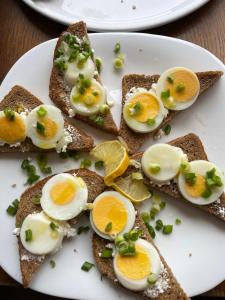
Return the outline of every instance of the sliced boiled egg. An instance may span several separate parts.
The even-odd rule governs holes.
[[[81,94],[78,87],[78,85],[74,86],[71,92],[70,100],[75,113],[86,116],[92,115],[98,113],[102,105],[106,103],[106,93],[104,88],[99,82],[94,79],[91,79],[88,87],[83,89],[85,90]]]
[[[159,143],[149,147],[143,154],[141,162],[142,168],[146,176],[150,178],[150,179],[159,183],[163,183],[168,181],[174,178],[178,174],[182,162],[187,161],[187,157],[180,148],[172,146],[168,144]]]
[[[199,80],[195,73],[191,70],[183,67],[175,67],[169,69],[162,74],[159,79],[156,86],[156,92],[157,96],[161,99],[166,107],[171,110],[183,110],[191,106],[196,100],[199,94],[200,89],[200,85]]]
[[[90,58],[88,58],[86,62],[81,66],[78,67],[77,62],[76,60],[72,62],[67,64],[67,68],[64,73],[64,77],[66,81],[69,85],[74,86],[79,75],[80,74],[84,75],[85,78],[89,78],[89,79],[93,78],[95,71],[95,65],[92,59]]]
[[[50,219],[43,211],[38,213],[29,214],[24,220],[21,227],[20,236],[21,241],[25,249],[31,253],[37,255],[44,255],[56,252],[60,248],[64,236],[63,231],[60,224],[54,220]],[[51,225],[54,223],[54,226]]]
[[[58,141],[63,137],[64,131],[64,120],[61,111],[57,108],[51,105],[40,105],[31,111],[27,117],[27,121],[28,135],[31,139],[34,145],[40,148],[44,149],[48,149],[55,148]]]
[[[143,239],[139,239],[135,242],[135,246],[137,254],[134,256],[121,256],[118,252],[115,256],[113,262],[113,267],[117,278],[121,284],[129,290],[138,291],[146,289],[149,285],[147,280],[148,276],[152,273],[158,276],[161,270],[161,262],[160,257],[157,251],[153,245]]]
[[[87,202],[88,196],[88,190],[86,184],[81,177],[75,176],[67,173],[63,173],[54,176],[46,182],[42,190],[42,196],[40,202],[41,206],[44,211],[48,216],[57,220],[69,220],[75,217],[80,214],[82,210],[84,210]]]
[[[164,108],[163,104],[160,99],[156,97],[156,95],[152,92],[142,88],[140,88],[132,93],[128,94],[129,95],[126,100],[125,104],[123,108],[123,117],[127,125],[134,131],[144,133],[150,132],[158,128],[167,114],[167,110]]]
[[[224,190],[224,175],[222,171],[214,164],[210,162],[203,160],[197,160],[189,163],[188,173],[180,173],[178,179],[178,186],[181,193],[184,198],[189,201],[195,204],[202,205],[207,205],[219,199],[222,194]],[[219,186],[213,184],[215,180],[219,182]]]
[[[93,207],[91,211],[90,218],[91,224],[93,229],[97,234],[106,239],[114,239],[117,235],[122,234],[131,230],[134,225],[135,219],[135,210],[130,200],[120,194],[120,193],[112,191],[104,192],[97,197],[93,203]]]
[[[14,144],[20,142],[24,141],[27,133],[26,120],[24,116],[19,114],[15,111],[14,114],[13,118],[11,118],[7,117],[3,111],[0,111],[0,143]]]

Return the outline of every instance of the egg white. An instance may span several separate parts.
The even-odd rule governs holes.
[[[197,197],[193,197],[188,194],[185,189],[185,178],[183,173],[180,173],[178,179],[178,186],[181,193],[184,198],[194,204],[201,205],[207,205],[214,202],[219,199],[219,198],[222,194],[224,191],[224,175],[222,171],[214,164],[210,162],[203,160],[198,160],[190,162],[190,170],[187,172],[192,172],[200,175],[205,176],[207,172],[213,169],[214,167],[216,170],[216,175],[218,175],[221,179],[223,183],[223,187],[216,187],[212,189],[212,194],[209,198]]]
[[[165,92],[166,81],[167,83],[167,77],[171,75],[174,71],[180,70],[184,70],[192,73],[196,78],[199,81],[195,73],[191,70],[187,68],[181,67],[174,67],[172,68],[171,68],[162,73],[157,83],[156,88],[156,93],[159,99],[161,99],[161,94],[164,90]],[[200,84],[197,92],[195,96],[191,99],[187,101],[183,102],[179,102],[174,100],[174,107],[167,107],[171,110],[177,110],[177,111],[186,109],[191,106],[195,102],[199,95],[200,89]]]
[[[42,190],[42,194],[40,202],[42,208],[46,214],[50,217],[54,219],[63,221],[64,220],[69,220],[75,217],[81,213],[85,209],[88,197],[88,191],[87,186],[81,177],[74,176],[70,174],[66,173],[62,173],[52,177],[52,178],[47,181]],[[72,201],[63,205],[58,205],[52,201],[50,194],[51,188],[56,184],[66,180],[72,180],[76,187],[76,192],[74,198]]]
[[[79,101],[75,103],[73,100],[73,96],[78,94],[76,85],[74,86],[71,92],[70,99],[71,104],[74,110],[74,112],[84,116],[89,116],[95,114],[99,112],[101,106],[106,103],[106,92],[104,87],[97,81],[93,78],[91,81],[91,85],[99,94],[99,100],[96,104],[90,105],[86,105],[85,103],[79,102]]]
[[[27,119],[27,134],[29,138],[31,138],[33,144],[38,147],[44,149],[48,149],[55,148],[58,141],[63,137],[64,131],[64,120],[61,111],[57,108],[51,105],[40,105],[34,109],[28,114]],[[54,137],[50,139],[48,139],[43,136],[38,135],[36,129],[36,125],[38,121],[39,123],[41,119],[38,118],[37,111],[38,111],[40,107],[42,107],[47,111],[47,115],[45,115],[57,124],[57,131]]]
[[[180,169],[180,166],[182,162],[187,160],[187,157],[180,148],[172,146],[168,144],[159,143],[149,147],[144,153],[141,160],[142,169],[146,176],[150,178],[151,180],[159,183],[163,183],[168,181],[174,178],[178,173]],[[150,171],[150,164],[157,164],[160,166],[160,170],[158,173],[154,174]]]
[[[160,98],[157,98],[155,94],[152,92],[142,88],[139,88],[127,98],[123,108],[123,116],[124,120],[129,128],[136,132],[144,133],[151,132],[158,128],[163,121],[168,112],[165,108]],[[155,124],[151,126],[147,125],[146,123],[140,122],[136,120],[128,113],[127,108],[129,104],[135,96],[142,94],[142,93],[146,94],[146,93],[151,95],[155,98],[156,98],[159,104],[160,110],[158,115],[155,119]]]
[[[33,254],[38,255],[44,255],[56,252],[60,248],[64,236],[63,231],[59,223],[49,218],[44,212],[39,212],[41,213],[36,213],[30,214],[25,218],[22,224],[20,233],[20,237],[22,244],[26,250]],[[26,241],[26,230],[30,229],[33,237],[31,241]],[[57,232],[53,232],[50,226],[51,221],[58,226]]]
[[[81,68],[78,68],[77,65],[77,61],[76,61],[69,63],[68,64],[67,69],[64,73],[64,77],[66,81],[70,86],[74,86],[79,75],[80,74],[84,75],[84,78],[89,78],[89,79],[93,78],[93,77],[95,73],[95,65],[92,59],[90,58],[87,59],[87,60]]]
[[[140,291],[146,289],[149,285],[147,281],[147,278],[149,274],[144,278],[139,280],[135,280],[125,277],[125,276],[118,268],[116,264],[116,259],[119,254],[118,252],[114,257],[113,262],[113,267],[117,278],[121,284],[122,285],[126,288],[130,290],[136,291]],[[138,239],[135,243],[135,245],[139,245],[147,251],[149,258],[151,266],[151,273],[153,273],[157,275],[157,277],[160,273],[161,269],[161,261],[158,252],[154,246],[147,241],[143,239]]]
[[[134,207],[130,200],[119,193],[114,191],[107,191],[102,193],[94,200],[93,205],[102,198],[106,197],[107,196],[112,196],[116,198],[121,201],[124,205],[126,209],[128,217],[127,223],[125,227],[118,235],[121,235],[129,231],[133,228],[135,221],[136,215]],[[98,230],[94,223],[92,215],[92,211],[91,210],[90,217],[90,222],[93,229],[98,235],[105,239],[113,240],[115,238],[109,235],[111,234],[104,233]]]

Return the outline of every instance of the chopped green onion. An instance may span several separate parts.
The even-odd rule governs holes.
[[[151,127],[151,126],[155,125],[156,122],[155,119],[148,119],[146,123],[147,125]]]
[[[81,233],[85,233],[89,231],[90,227],[88,226],[80,226],[78,229],[77,234],[80,235]]]
[[[80,163],[80,168],[89,168],[92,164],[91,160],[89,159],[83,159]]]
[[[206,189],[202,192],[201,196],[206,199],[210,197],[212,195],[212,191],[210,189]]]
[[[143,234],[142,230],[131,230],[129,233],[129,238],[131,241],[135,241],[138,240],[139,237]]]
[[[181,83],[177,85],[176,88],[176,92],[178,93],[182,93],[185,89],[185,85]]]
[[[52,268],[55,268],[56,264],[54,260],[50,260],[50,264]]]
[[[7,210],[6,210],[9,215],[14,216],[16,215],[18,208],[19,204],[19,200],[17,199],[15,199],[12,203],[12,204],[8,206]]]
[[[122,236],[117,236],[115,239],[115,245],[118,246],[120,246],[118,245],[122,242],[124,242],[124,237]]]
[[[57,225],[53,222],[52,221],[49,225],[50,227],[53,231],[58,229],[60,227]]]
[[[104,248],[101,253],[101,258],[111,258],[112,257],[113,249],[108,248]]]
[[[46,116],[47,112],[47,111],[42,105],[37,111],[37,115],[40,117],[42,117]]]
[[[155,230],[156,229],[158,231],[160,231],[163,227],[163,223],[161,219],[158,219],[156,222]]]
[[[80,158],[80,153],[79,153],[75,151],[68,151],[68,153],[69,157],[73,158],[75,160],[79,160]]]
[[[118,42],[117,42],[114,47],[114,53],[116,54],[120,53],[121,47],[120,43]]]
[[[15,117],[15,112],[10,108],[8,107],[4,109],[4,113],[5,117],[11,121],[13,121]]]
[[[131,241],[127,242],[129,241],[123,241],[125,242],[121,242],[118,247],[118,251],[121,256],[135,256],[136,254],[135,244]]]
[[[40,176],[35,174],[32,174],[28,177],[27,184],[31,185],[38,180],[39,180]]]
[[[180,170],[181,172],[185,172],[189,170],[190,169],[190,165],[189,162],[183,161],[185,162],[182,162],[180,166]]]
[[[113,65],[114,63],[114,67],[117,71],[118,70],[122,69],[124,65],[124,61],[123,57],[118,57],[114,59],[114,62]]]
[[[150,217],[153,221],[154,220],[156,215],[159,213],[160,209],[160,208],[159,204],[153,204],[153,205],[150,211]]]
[[[153,163],[150,165],[149,171],[154,174],[160,173],[159,172],[161,169],[159,164]]]
[[[25,241],[28,241],[26,242],[31,241],[32,241],[32,237],[33,239],[32,234],[32,230],[31,229],[27,229],[25,232]]]
[[[163,234],[171,234],[173,230],[173,225],[164,225],[163,228]]]
[[[82,270],[86,272],[87,272],[95,265],[89,262],[85,261],[81,267],[81,271]]]
[[[163,130],[165,134],[165,135],[169,135],[171,131],[171,126],[172,125],[168,124],[163,128]]]
[[[55,65],[59,71],[63,71],[67,70],[68,66],[66,63],[64,58],[60,57],[59,57],[55,59],[54,62]]]
[[[141,213],[142,221],[143,219],[144,223],[146,223],[150,221],[150,216],[149,212],[145,211]]]
[[[34,165],[31,165],[30,161],[27,159],[23,160],[23,161],[21,165],[21,168],[25,171],[26,171],[28,177],[27,182],[27,184],[32,184],[40,178],[40,176],[36,174],[36,169]]]
[[[31,198],[32,203],[36,205],[40,205],[41,194],[37,194]]]
[[[155,284],[158,278],[158,276],[154,273],[150,273],[150,274],[147,279],[147,282],[151,285]]]
[[[104,114],[108,112],[109,110],[109,106],[106,104],[102,104],[104,105],[101,105],[99,110],[100,112],[100,113]]]
[[[67,159],[69,156],[67,152],[60,152],[59,155],[60,158],[63,159]]]
[[[79,52],[78,51],[77,49],[74,49],[71,53],[68,60],[70,62],[72,62],[76,60]]]
[[[168,90],[161,92],[161,99],[163,100],[167,100],[170,96],[170,91],[168,88]]]
[[[219,187],[223,186],[223,183],[220,177],[216,175],[216,169],[214,168],[210,170],[211,171],[206,172],[206,183],[209,188],[215,187]]]
[[[45,128],[43,124],[37,121],[36,127],[37,131],[39,134],[44,136],[45,134]]]
[[[105,227],[105,232],[110,232],[112,229],[112,222],[109,222]]]
[[[101,116],[97,116],[94,121],[98,126],[103,126],[104,124],[104,118]]]
[[[169,75],[171,76],[167,76],[167,80],[171,85],[174,81],[174,80],[173,76]]]
[[[99,74],[101,72],[102,64],[102,60],[100,58],[96,58],[95,60],[95,64],[98,72]]]
[[[166,204],[166,203],[163,199],[159,205],[161,209],[165,208]]]
[[[95,168],[98,169],[102,169],[104,166],[104,161],[100,160],[98,161],[96,161],[95,164]]]
[[[142,107],[142,106],[141,102],[137,101],[133,108],[133,113],[136,114],[141,111]]]
[[[178,218],[176,218],[175,223],[176,225],[180,225],[181,224],[181,220]]]
[[[50,166],[47,166],[48,160],[48,159],[47,155],[46,155],[42,153],[40,154],[38,154],[37,158],[36,158],[38,166],[39,166],[40,171],[44,174],[51,174],[52,172],[52,170]]]
[[[64,55],[64,51],[61,49],[57,49],[55,56],[55,58],[59,58],[60,56]]]
[[[154,239],[156,235],[154,229],[149,223],[145,223],[146,226],[151,237]]]
[[[93,91],[92,95],[93,93],[93,97],[94,95],[95,97],[99,95],[98,91]]]
[[[196,181],[197,178],[195,173],[191,173],[192,172],[188,173],[185,173],[184,176],[186,183],[187,183],[192,186],[193,185],[197,182]]]

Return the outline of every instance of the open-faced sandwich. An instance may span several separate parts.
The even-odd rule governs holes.
[[[93,139],[82,130],[69,123],[64,118],[61,111],[53,105],[45,105],[37,98],[21,86],[14,86],[11,90],[0,103],[0,152],[40,152],[51,151],[64,152],[68,150],[75,151],[89,151],[93,146]]]
[[[66,31],[61,34],[57,43],[54,54],[52,72],[50,80],[49,93],[50,97],[57,107],[59,107],[67,116],[76,118],[83,121],[88,124],[113,134],[118,134],[118,130],[114,122],[110,111],[110,107],[107,102],[107,98],[106,91],[100,80],[98,69],[97,69],[94,57],[94,52],[92,49],[88,38],[86,24],[83,22],[78,22],[69,26]]]
[[[122,113],[119,134],[120,140],[124,142],[130,154],[135,153],[141,147],[145,140],[150,138],[157,133],[169,123],[179,111],[189,108],[198,98],[198,96],[211,87],[223,74],[221,71],[208,71],[195,73],[189,69],[181,67],[175,67],[165,71],[160,75],[151,75],[153,76],[132,74],[124,76],[122,82]]]

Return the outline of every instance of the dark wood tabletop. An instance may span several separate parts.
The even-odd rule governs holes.
[[[10,0],[6,1],[0,0],[0,83],[12,66],[22,55],[33,47],[45,41],[56,37],[64,30],[66,26],[57,23],[39,14],[31,9],[19,0]],[[186,40],[197,44],[207,49],[218,57],[221,61],[225,62],[225,0],[212,0],[198,10],[187,16],[177,21],[158,28],[143,31],[143,32],[169,36]],[[204,295],[203,300],[206,296],[212,296],[225,297],[225,282]],[[15,283],[0,267],[0,285],[15,285]],[[22,297],[28,296],[37,299],[45,299],[41,296],[32,294],[28,291],[23,293],[19,288]],[[52,297],[46,297],[47,300]]]

